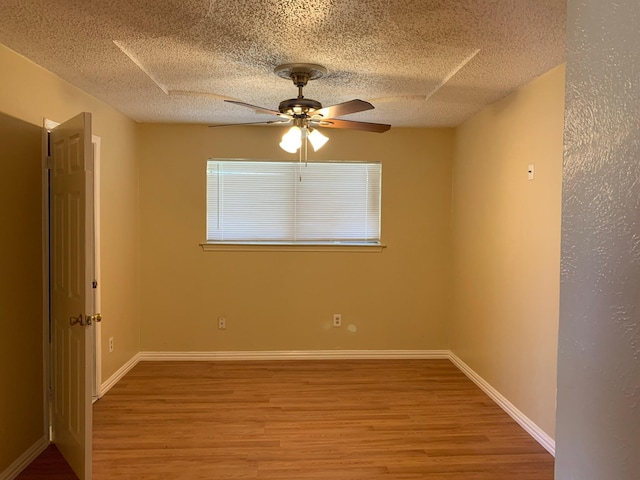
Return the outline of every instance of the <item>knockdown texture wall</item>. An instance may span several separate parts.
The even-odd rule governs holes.
[[[479,113],[457,129],[453,197],[454,294],[451,350],[553,439],[555,429],[556,358],[559,293],[560,225],[564,76],[564,67],[560,66]],[[528,166],[535,163],[535,180],[528,180]]]
[[[296,159],[277,146],[285,129],[273,127],[230,127],[211,129],[204,126],[140,125],[141,174],[142,294],[142,351],[243,351],[353,349],[445,349],[449,345],[447,336],[450,301],[450,206],[451,160],[454,135],[452,129],[395,129],[383,134],[333,130],[325,132],[331,140],[319,153],[309,152],[310,159],[382,161],[382,240],[388,247],[380,253],[260,251],[242,252],[203,252],[198,244],[205,240],[205,200],[206,160],[212,158]],[[332,313],[342,313],[342,328],[332,328]],[[227,330],[217,330],[217,317],[226,316]]]
[[[640,474],[640,295],[640,79],[640,36],[638,32],[640,13],[637,2],[616,2],[597,0],[569,0],[567,42],[568,52],[562,230],[562,271],[559,348],[557,453],[556,478],[562,480],[638,479]]]

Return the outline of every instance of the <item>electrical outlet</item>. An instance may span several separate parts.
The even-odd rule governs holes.
[[[226,330],[226,318],[224,317],[219,317],[218,320],[218,329],[224,330],[225,328]]]
[[[333,327],[341,327],[341,314],[333,314]]]
[[[108,345],[109,353],[112,353],[114,349],[114,339],[113,337],[109,337],[108,341]]]

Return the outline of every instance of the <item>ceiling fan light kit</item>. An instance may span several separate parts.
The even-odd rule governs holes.
[[[279,145],[284,150],[290,153],[296,153],[301,146],[305,138],[309,141],[314,151],[317,151],[324,146],[329,139],[316,129],[306,127],[302,128],[297,126],[293,126],[283,135],[282,140]]]
[[[390,129],[391,125],[343,120],[334,118],[350,114],[375,109],[370,103],[357,99],[323,108],[321,103],[312,99],[304,98],[303,89],[309,81],[322,78],[328,71],[321,65],[302,63],[282,64],[274,69],[274,73],[283,78],[291,80],[298,89],[298,97],[281,101],[277,111],[232,100],[224,100],[226,102],[253,109],[256,113],[276,115],[279,119],[257,123],[274,124],[294,124],[283,136],[279,145],[284,150],[290,153],[296,153],[301,147],[304,141],[308,140],[315,152],[327,143],[328,138],[319,132],[316,128],[340,128],[382,133]]]

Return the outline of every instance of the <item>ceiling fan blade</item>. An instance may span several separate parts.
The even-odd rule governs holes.
[[[315,126],[323,128],[332,128],[351,129],[379,133],[387,132],[391,127],[391,125],[385,124],[374,123],[343,120],[336,119],[330,118],[332,119],[323,120],[319,122],[313,122]]]
[[[322,108],[312,113],[312,117],[319,115],[326,119],[329,118],[333,118],[364,111],[374,109],[374,106],[368,102],[359,99],[355,99],[350,101]]]
[[[286,115],[277,111],[253,105],[238,101],[232,100],[227,100],[223,100],[227,103],[231,103],[240,106],[249,108],[253,110],[257,113],[269,114],[281,116]]]
[[[281,124],[285,124],[290,123],[291,119],[282,118],[284,119],[267,121],[255,122],[242,123],[228,124],[223,124],[209,125],[209,128],[221,127],[238,126],[253,125],[257,125],[262,124],[260,125]]]

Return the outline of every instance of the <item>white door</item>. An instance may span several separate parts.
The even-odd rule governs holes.
[[[87,323],[94,312],[92,285],[94,279],[93,264],[93,153],[91,139],[91,114],[83,113],[51,130],[50,153],[52,158],[50,174],[50,286],[52,345],[52,383],[53,388],[52,413],[53,441],[81,480],[91,480],[92,419],[91,398],[93,348]]]

